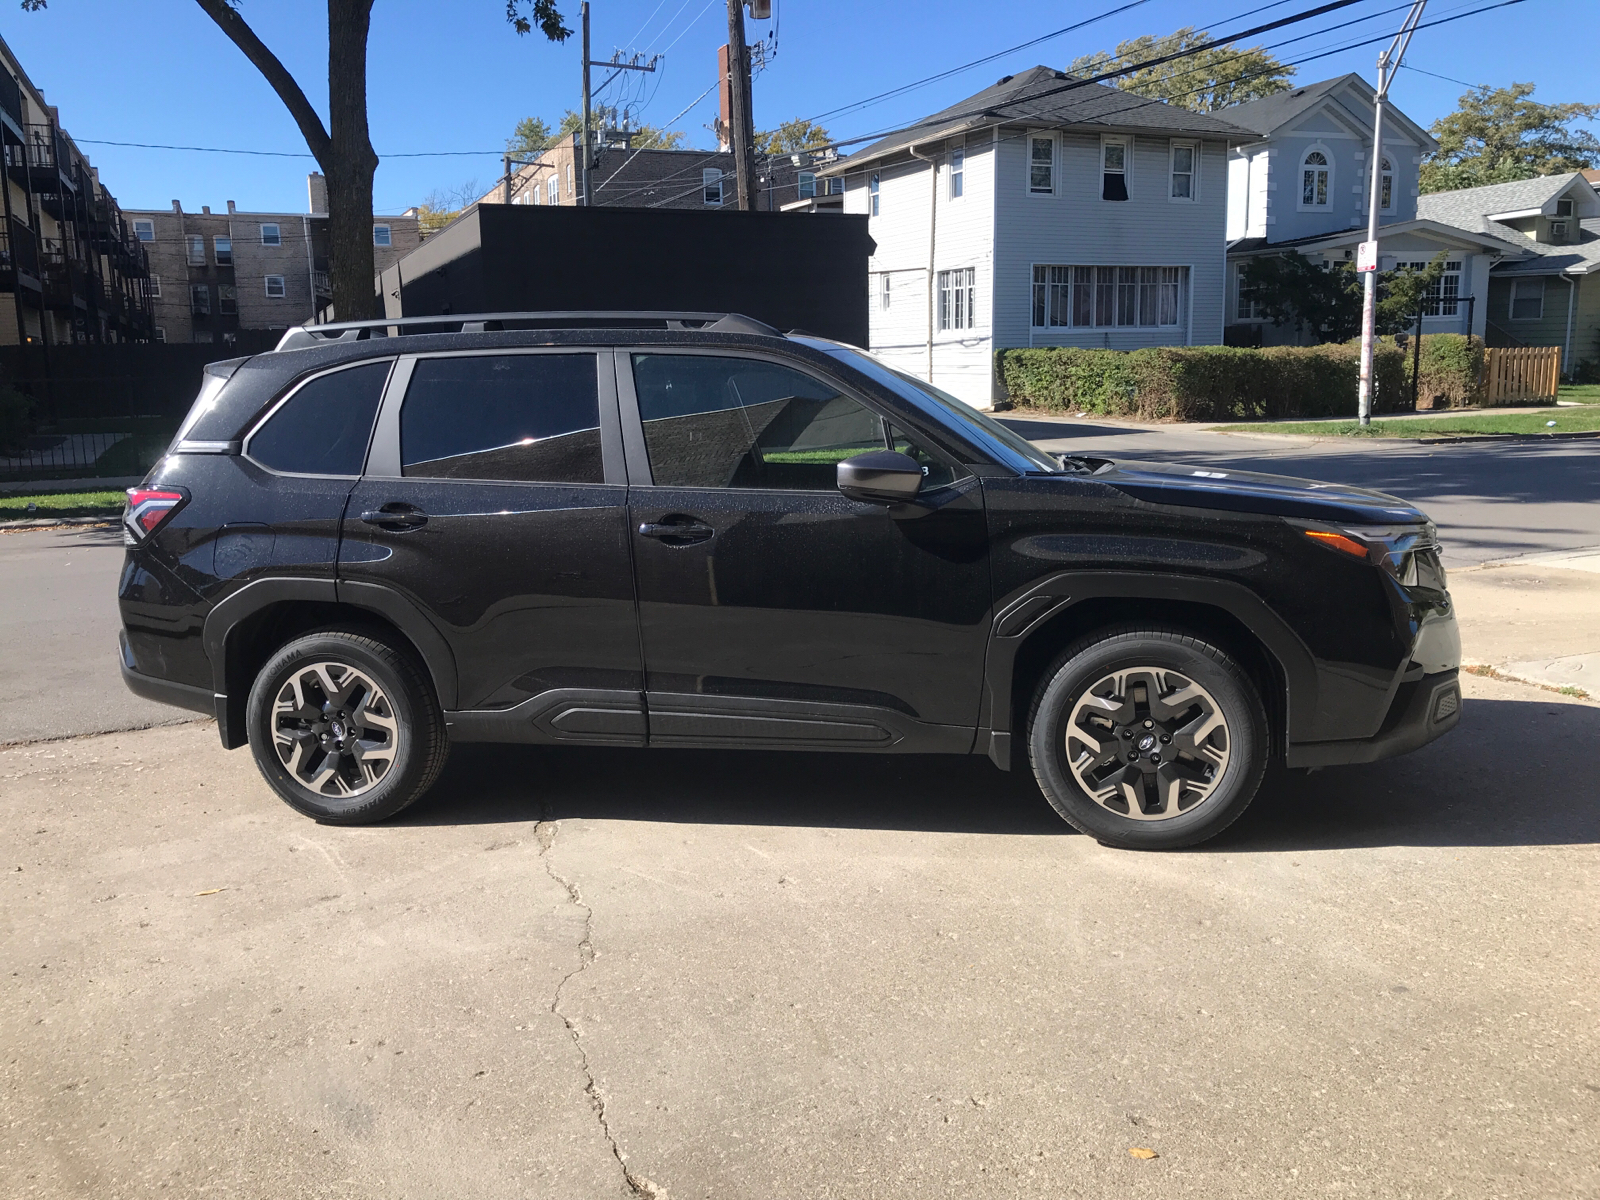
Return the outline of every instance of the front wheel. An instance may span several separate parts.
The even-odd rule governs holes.
[[[1261,699],[1246,673],[1222,649],[1174,629],[1130,628],[1103,632],[1070,647],[1046,673],[1033,702],[1028,733],[1030,761],[1047,800],[1071,825],[1107,844],[1131,849],[1171,849],[1192,845],[1216,835],[1240,816],[1259,788],[1268,757],[1269,731]]]
[[[422,795],[434,783],[450,747],[442,714],[419,664],[400,650],[354,630],[329,630],[305,635],[283,646],[259,671],[248,698],[247,725],[253,756],[266,782],[292,807],[327,824],[366,824],[392,817]]]

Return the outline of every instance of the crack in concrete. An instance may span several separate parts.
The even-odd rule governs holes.
[[[593,943],[593,908],[583,898],[577,885],[555,870],[550,856],[559,824],[543,817],[535,823],[534,834],[539,846],[539,856],[548,876],[564,889],[570,902],[584,912],[584,932],[579,944],[580,964],[557,984],[549,1011],[562,1021],[578,1053],[585,1082],[584,1090],[610,1150],[622,1173],[625,1184],[632,1194],[645,1200],[667,1200],[666,1190],[647,1178],[632,1172],[609,1125],[605,1100],[598,1087],[577,1026],[560,1008],[563,993],[568,983],[587,970],[596,958]]]

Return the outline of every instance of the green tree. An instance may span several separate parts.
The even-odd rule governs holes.
[[[1428,193],[1571,172],[1600,164],[1600,142],[1589,130],[1571,127],[1576,121],[1593,119],[1600,111],[1600,105],[1580,103],[1546,104],[1531,100],[1535,84],[1515,82],[1508,88],[1475,87],[1461,96],[1456,112],[1435,121],[1430,130],[1441,146],[1421,167],[1421,192]]]
[[[1364,283],[1351,263],[1316,262],[1295,252],[1250,259],[1241,270],[1243,286],[1275,326],[1291,325],[1325,343],[1345,342],[1361,334]],[[1442,250],[1422,272],[1406,268],[1379,274],[1374,330],[1381,336],[1411,329],[1423,297],[1441,278],[1448,255]]]
[[[328,121],[326,125],[298,82],[237,11],[238,0],[196,0],[197,4],[267,80],[294,119],[328,183],[329,235],[334,310],[340,319],[361,319],[383,315],[373,284],[372,193],[378,158],[370,142],[366,97],[367,47],[373,0],[328,0]],[[563,23],[555,0],[506,0],[506,18],[519,35],[538,29],[548,40],[562,42],[573,32]],[[24,11],[46,9],[48,0],[19,0]]]
[[[1233,44],[1215,44],[1210,34],[1187,25],[1166,36],[1145,35],[1117,43],[1114,53],[1103,51],[1074,59],[1068,72],[1079,77],[1099,75],[1121,66],[1203,46],[1198,53],[1160,65],[1135,70],[1110,81],[1123,90],[1197,112],[1207,113],[1288,90],[1295,68],[1276,59],[1261,46],[1236,49]]]
[[[797,118],[783,123],[775,130],[757,133],[755,137],[755,149],[758,154],[778,155],[819,148],[832,142],[832,136],[826,128],[806,120]]]
[[[548,123],[541,118],[529,116],[519,121],[515,127],[512,136],[506,143],[507,154],[515,155],[535,155],[548,148],[555,138]]]

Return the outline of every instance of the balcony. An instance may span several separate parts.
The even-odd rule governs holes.
[[[318,297],[332,297],[332,292],[330,279],[327,271],[318,270],[312,272],[312,280],[314,295]]]
[[[4,274],[6,287],[14,286],[13,273],[19,269],[26,275],[37,279],[39,274],[37,239],[33,231],[13,217],[7,222],[0,219],[0,274]]]
[[[0,69],[0,110],[20,132],[24,126],[23,109],[20,85],[5,71]]]

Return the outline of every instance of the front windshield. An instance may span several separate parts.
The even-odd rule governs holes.
[[[818,341],[809,344],[848,363],[899,394],[926,407],[930,405],[942,413],[954,418],[982,439],[997,444],[1023,462],[1016,464],[1023,470],[1060,473],[1062,469],[1060,462],[1002,424],[937,387],[889,365],[867,352],[854,348]]]

